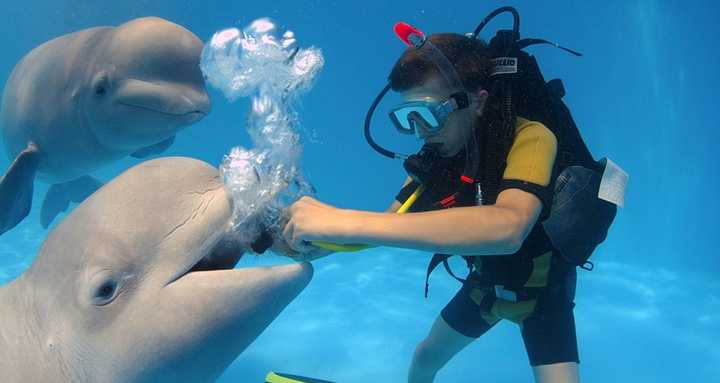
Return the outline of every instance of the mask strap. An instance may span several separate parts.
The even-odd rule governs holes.
[[[464,89],[458,75],[456,70],[446,56],[436,47],[432,44],[422,31],[404,22],[397,22],[393,28],[397,36],[407,45],[416,49],[426,59],[434,63],[449,86],[455,90]]]

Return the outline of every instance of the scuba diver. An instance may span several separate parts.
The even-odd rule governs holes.
[[[428,36],[406,23],[397,23],[394,32],[409,46],[393,66],[388,83],[370,107],[365,123],[365,137],[374,149],[387,157],[401,159],[409,176],[386,213],[340,209],[305,196],[288,208],[282,238],[295,259],[313,260],[336,251],[354,251],[373,246],[403,247],[435,253],[428,267],[425,290],[430,273],[441,263],[453,277],[462,282],[462,287],[439,314],[427,336],[415,349],[408,375],[408,382],[431,382],[439,370],[462,349],[504,319],[518,323],[536,382],[577,382],[579,358],[573,313],[577,266],[591,270],[590,254],[605,238],[623,198],[627,175],[609,159],[594,161],[563,101],[564,89],[561,80],[545,81],[534,57],[522,50],[530,45],[549,44],[579,56],[576,52],[541,39],[520,39],[518,11],[511,7],[502,7],[488,15],[471,34],[442,33]],[[370,130],[373,113],[389,89],[399,93],[405,101],[390,110],[390,121],[400,133],[417,136],[425,142],[419,153],[407,156],[385,149],[373,140]],[[479,39],[480,30],[493,18],[505,12],[513,15],[513,30],[501,30],[487,43]],[[466,278],[458,278],[446,262],[451,255],[463,256],[470,270]]]

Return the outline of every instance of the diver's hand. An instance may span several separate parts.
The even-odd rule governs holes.
[[[299,253],[295,256],[291,258],[299,262],[309,262],[314,261],[318,259],[323,258],[333,253],[333,251],[315,247],[312,248],[314,249],[304,253]]]
[[[318,247],[312,246],[311,241],[344,242],[351,233],[355,216],[350,211],[336,208],[330,205],[325,204],[313,198],[304,196],[288,208],[286,212],[288,221],[283,230],[283,237],[289,246],[295,251],[301,253],[308,253],[312,251],[317,251]]]
[[[273,244],[270,250],[275,254],[288,257],[298,262],[313,261],[324,257],[333,253],[332,251],[312,246],[310,250],[306,252],[298,252],[291,248],[283,238],[278,238]]]

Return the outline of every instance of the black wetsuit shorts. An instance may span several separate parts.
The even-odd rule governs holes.
[[[519,325],[530,364],[535,366],[566,362],[579,362],[577,342],[573,312],[576,281],[576,268],[565,263],[554,255],[549,273],[547,286],[540,289],[536,298],[532,301],[522,301],[515,303],[496,298],[494,290],[490,287],[478,287],[474,285],[471,278],[462,287],[441,312],[441,316],[448,325],[465,336],[476,338],[480,337],[502,319],[512,320]],[[510,315],[503,315],[515,311]]]

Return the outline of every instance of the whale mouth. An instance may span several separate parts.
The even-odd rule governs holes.
[[[150,107],[126,102],[117,102],[121,105],[144,110],[163,115],[175,118],[181,117],[185,117],[193,119],[200,119],[207,115],[207,111],[198,109],[194,110],[179,112],[171,112]]]
[[[185,276],[192,273],[220,271],[233,269],[242,257],[246,249],[236,241],[231,240],[227,237],[223,237],[208,251],[204,255],[174,276],[167,284],[167,286],[179,280]]]
[[[242,257],[245,250],[238,242],[227,238],[222,238],[204,257],[200,258],[198,262],[188,270],[185,274],[201,271],[224,270],[233,269]]]

